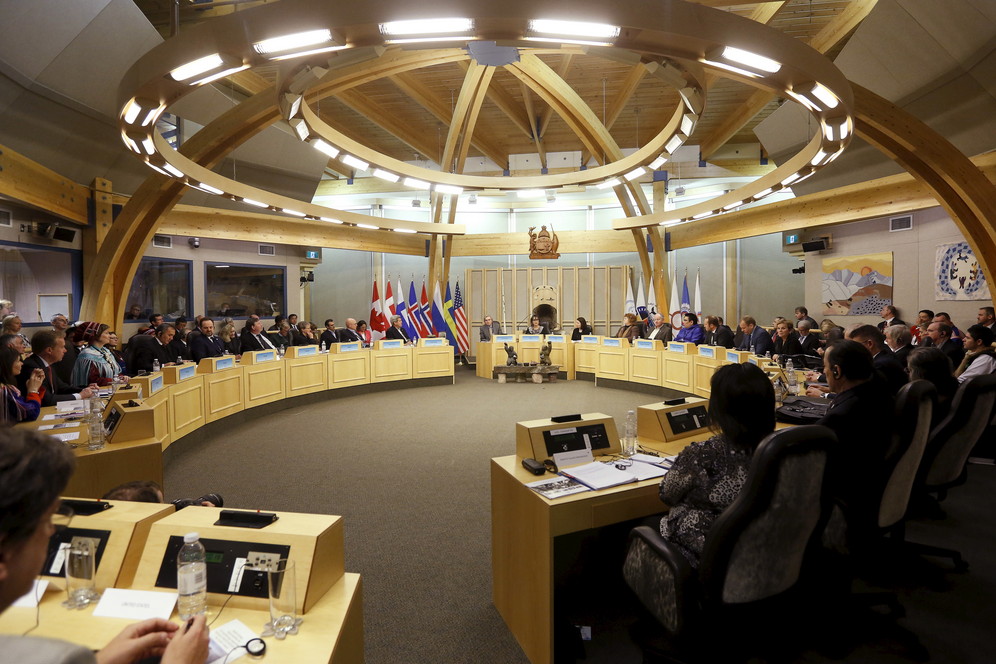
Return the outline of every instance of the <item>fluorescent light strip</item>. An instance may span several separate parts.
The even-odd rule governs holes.
[[[620,33],[621,27],[607,24],[590,22],[568,21],[553,19],[534,19],[529,22],[528,28],[531,32],[548,35],[555,35],[574,38],[615,39]]]
[[[340,220],[324,217],[319,217],[320,220],[326,222],[336,224],[342,224],[344,223]]]
[[[332,35],[328,28],[301,32],[263,40],[253,44],[253,49],[258,53],[264,55],[283,52],[293,49],[299,49],[328,43],[332,41]]]
[[[620,185],[621,181],[617,178],[613,178],[603,182],[596,185],[595,184],[596,188],[602,190],[611,188]]]
[[[673,155],[677,149],[679,149],[684,144],[684,139],[678,135],[674,135],[665,145],[665,149],[669,154]]]
[[[736,73],[749,78],[758,78],[762,76],[757,73],[725,63],[717,61],[705,59],[704,58],[699,61],[704,64]]]
[[[304,51],[291,53],[269,58],[272,62],[281,61],[296,58],[309,56],[317,54],[342,50],[343,50],[349,47],[345,45],[335,45],[327,47]]]
[[[810,161],[810,165],[817,166],[823,163],[829,155],[821,149],[817,153]]]
[[[133,151],[139,154],[144,153],[138,142],[131,138],[126,134],[122,132],[122,137],[127,146]]]
[[[306,217],[305,213],[289,209],[283,208],[282,207],[281,211],[286,214],[298,217]]]
[[[142,110],[141,106],[133,99],[128,102],[125,108],[123,116],[123,121],[127,124],[133,124]]]
[[[340,161],[359,170],[366,171],[369,167],[368,163],[353,156],[348,154],[345,154],[340,157]]]
[[[443,33],[465,33],[471,31],[474,26],[472,19],[466,18],[453,17],[451,18],[435,18],[392,21],[380,24],[379,28],[382,34],[395,36],[430,35],[439,35]]]
[[[224,193],[222,190],[202,182],[197,185],[193,185],[197,188],[207,193],[217,195],[221,195]]]
[[[821,110],[810,100],[806,97],[798,93],[787,89],[786,94],[812,112],[817,112]]]
[[[419,189],[426,190],[430,189],[431,183],[415,179],[416,178],[406,177],[403,182],[404,185],[410,187]]]
[[[744,205],[745,201],[740,201],[723,206],[722,210],[729,211],[741,206]]]
[[[624,176],[627,181],[632,181],[646,174],[646,169],[643,167],[639,167],[631,171]]]
[[[153,124],[163,110],[165,110],[165,105],[158,105],[150,110],[149,110],[145,117],[141,123],[142,128]]]
[[[794,173],[780,182],[783,187],[787,187],[801,178],[800,173]]]
[[[401,233],[412,234],[417,233],[417,231],[413,229],[401,228],[396,228],[392,230],[395,232]]]
[[[215,53],[210,55],[194,60],[172,70],[168,75],[176,81],[181,82],[212,70],[224,64],[220,54]]]
[[[228,76],[235,73],[249,69],[249,65],[241,65],[224,70],[192,83],[189,85],[194,86],[203,85]]]
[[[840,136],[840,140],[846,139],[850,134],[850,126],[848,120],[844,120],[838,127],[838,131]]]
[[[442,184],[437,184],[435,187],[435,191],[441,193],[457,195],[463,193],[463,188],[458,186]]]
[[[163,175],[169,176],[170,174],[163,169],[156,165],[150,162],[145,162],[149,167]]]
[[[830,125],[822,124],[822,130],[823,134],[827,141],[834,141],[834,127]]]
[[[552,35],[547,37],[535,36],[537,37],[524,37],[523,41],[544,43],[549,44],[567,44],[587,46],[610,47],[614,46],[614,43],[609,41],[601,41],[577,39]]]
[[[392,183],[396,183],[400,180],[400,176],[396,174],[377,168],[372,172],[373,176],[378,178]]]
[[[653,161],[649,164],[649,168],[653,170],[657,170],[658,169],[667,162],[667,158],[662,155],[659,156]]]
[[[310,135],[310,129],[305,121],[301,119],[295,119],[288,122],[293,129],[301,141],[306,141]]]
[[[252,199],[244,198],[240,201],[249,205],[261,208],[269,208],[270,206],[266,203],[260,202]]]
[[[706,212],[700,213],[689,218],[689,219],[694,220],[696,220],[707,217],[712,215],[713,213],[712,211],[708,211]]]
[[[332,158],[336,158],[340,154],[340,150],[334,146],[331,145],[320,139],[314,139],[309,142],[312,147]]]
[[[175,177],[180,178],[185,177],[184,173],[171,164],[166,162],[163,167],[166,171]]]
[[[379,230],[379,227],[377,226],[367,224],[357,223],[355,227],[360,228],[372,230]]]
[[[729,60],[752,68],[771,73],[777,73],[781,68],[781,64],[774,60],[758,54],[738,48],[727,46],[723,51],[722,56]]]
[[[523,199],[530,198],[539,198],[545,196],[545,191],[541,189],[526,189],[522,190],[517,190],[516,193],[517,198]]]
[[[839,103],[839,99],[827,87],[822,84],[817,82],[809,93],[824,104],[827,109],[832,109],[837,107]]]
[[[691,135],[694,128],[697,116],[690,114],[684,114],[680,124],[680,130],[682,134]]]

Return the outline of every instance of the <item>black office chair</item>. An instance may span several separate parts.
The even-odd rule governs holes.
[[[652,528],[644,526],[633,529],[623,571],[625,580],[644,606],[666,632],[664,643],[641,643],[645,651],[671,661],[684,661],[689,654],[706,662],[717,655],[709,646],[721,649],[737,641],[737,637],[728,634],[721,638],[703,636],[706,626],[715,635],[718,621],[729,617],[729,609],[746,608],[755,620],[759,612],[753,610],[793,589],[800,577],[806,551],[817,539],[827,515],[827,504],[822,491],[828,449],[837,442],[834,432],[822,426],[801,426],[772,433],[756,449],[745,484],[734,503],[720,515],[707,536],[697,576],[682,554]],[[734,621],[725,620],[726,625],[734,626]]]
[[[929,494],[938,494],[938,501],[943,501],[949,488],[965,483],[967,474],[967,462],[969,455],[990,422],[996,403],[996,374],[974,377],[961,385],[953,398],[949,415],[934,428],[931,432],[917,478],[916,490],[922,500]],[[955,550],[918,544],[910,544],[917,552],[926,555],[951,558],[957,570],[964,571],[969,566]]]

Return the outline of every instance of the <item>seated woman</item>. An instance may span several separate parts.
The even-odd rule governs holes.
[[[531,316],[529,325],[525,330],[526,333],[533,334],[550,334],[545,324],[541,323],[538,316],[534,314]]]
[[[698,324],[698,319],[696,314],[691,312],[685,312],[682,317],[682,327],[674,337],[674,341],[700,344],[704,341],[705,335],[702,326]]]
[[[114,378],[122,373],[113,355],[106,346],[111,340],[109,326],[95,322],[89,321],[77,326],[75,334],[76,342],[84,341],[89,344],[80,351],[71,375],[70,385],[77,387],[85,387],[92,384],[96,384],[102,386],[111,384]]]
[[[793,329],[792,323],[784,319],[776,324],[775,333],[774,348],[772,358],[777,362],[780,355],[795,355],[802,354],[803,350]]]
[[[109,337],[109,341],[106,347],[111,352],[120,369],[120,374],[128,374],[127,367],[124,355],[119,349],[120,340],[116,332],[112,330],[108,331]]]
[[[716,519],[737,497],[746,479],[753,452],[764,437],[775,429],[775,399],[772,383],[761,369],[751,364],[730,364],[717,369],[711,380],[711,394],[708,413],[711,427],[716,434],[706,441],[692,443],[679,454],[671,469],[661,482],[659,494],[668,511],[660,521],[660,531],[663,538],[676,546],[693,567],[697,569],[707,533]]]
[[[571,338],[572,341],[579,341],[582,336],[590,335],[593,333],[591,328],[587,323],[586,319],[582,317],[578,317],[574,322],[574,327]]]
[[[298,338],[299,345],[319,345],[319,337],[317,333],[316,327],[313,323],[307,322],[302,322],[297,325],[300,334]]]
[[[241,350],[240,339],[236,331],[235,325],[232,321],[223,323],[218,332],[218,336],[222,342],[226,353],[233,355],[241,355]]]
[[[39,415],[44,389],[42,385],[45,376],[42,369],[33,370],[26,384],[26,394],[22,394],[16,386],[16,380],[22,369],[22,361],[19,353],[11,347],[2,347],[0,351],[0,407],[0,423],[13,424],[24,421],[35,421]]]
[[[356,331],[363,340],[363,345],[369,348],[372,344],[372,334],[368,327],[367,321],[363,320],[357,321]]]
[[[2,328],[0,334],[12,334],[21,338],[25,352],[30,352],[30,340],[22,332],[22,319],[16,315],[9,315],[3,318]]]
[[[633,339],[641,338],[642,334],[642,329],[637,320],[636,314],[627,312],[624,316],[623,325],[619,328],[614,336],[617,338],[627,338],[631,344]]]
[[[933,384],[937,390],[937,401],[932,412],[931,427],[932,429],[949,415],[952,398],[960,385],[953,374],[953,366],[951,360],[945,353],[935,346],[913,348],[908,357],[908,368],[911,381],[920,379],[925,380]]]
[[[53,519],[61,506],[60,494],[64,491],[75,466],[74,454],[64,443],[39,431],[4,429],[0,431],[0,535],[0,559],[3,572],[0,576],[0,613],[6,611],[17,598],[30,591],[35,577],[45,562],[50,536],[54,533]],[[19,635],[0,636],[5,660],[25,664],[56,662],[82,664],[103,663],[132,664],[152,658],[165,664],[201,664],[207,659],[209,638],[205,615],[199,615],[185,629],[159,617],[128,625],[100,651],[95,653],[88,647],[60,640]],[[79,630],[79,638],[93,638],[84,625]]]

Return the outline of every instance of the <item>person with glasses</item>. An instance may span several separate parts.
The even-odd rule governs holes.
[[[0,613],[4,612],[19,598],[31,590],[35,576],[44,563],[56,520],[65,521],[69,513],[61,508],[60,494],[64,491],[75,466],[75,458],[71,450],[55,438],[30,430],[1,429],[0,434]],[[161,657],[162,664],[202,664],[208,656],[209,634],[204,615],[200,615],[186,628],[162,619],[150,619],[127,626],[103,648],[95,653],[88,648],[60,640],[18,635],[0,636],[0,647],[4,660],[26,664],[61,662],[65,664],[133,664],[151,657]]]

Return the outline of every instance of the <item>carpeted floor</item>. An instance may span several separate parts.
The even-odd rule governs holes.
[[[338,514],[345,517],[346,569],[363,575],[366,661],[370,664],[487,662],[516,663],[528,661],[491,603],[489,458],[514,453],[514,422],[573,412],[603,412],[621,420],[628,409],[656,400],[653,396],[581,381],[499,385],[458,367],[456,384],[347,395],[344,389],[253,411],[213,424],[171,446],[165,455],[167,498],[194,497],[211,490],[222,493],[228,507]],[[996,467],[972,466],[968,485],[954,490],[945,504],[949,517],[943,521],[910,524],[908,539],[959,548],[973,567],[964,575],[944,572],[944,563],[916,567],[899,579],[900,598],[909,615],[899,624],[917,635],[937,662],[992,662],[989,610],[996,598],[996,559],[989,544],[996,540],[996,518],[992,508]],[[640,662],[639,653],[626,634],[634,615],[630,598],[619,584],[615,561],[602,574],[591,578],[591,569],[565,571],[560,606],[571,606],[567,621],[593,626],[593,639],[586,644],[586,662]],[[587,560],[597,554],[611,560],[626,532],[626,526],[557,541],[557,560]],[[911,653],[887,632],[874,630],[857,636],[847,662],[910,662]],[[831,662],[814,650],[799,654],[798,662]]]

